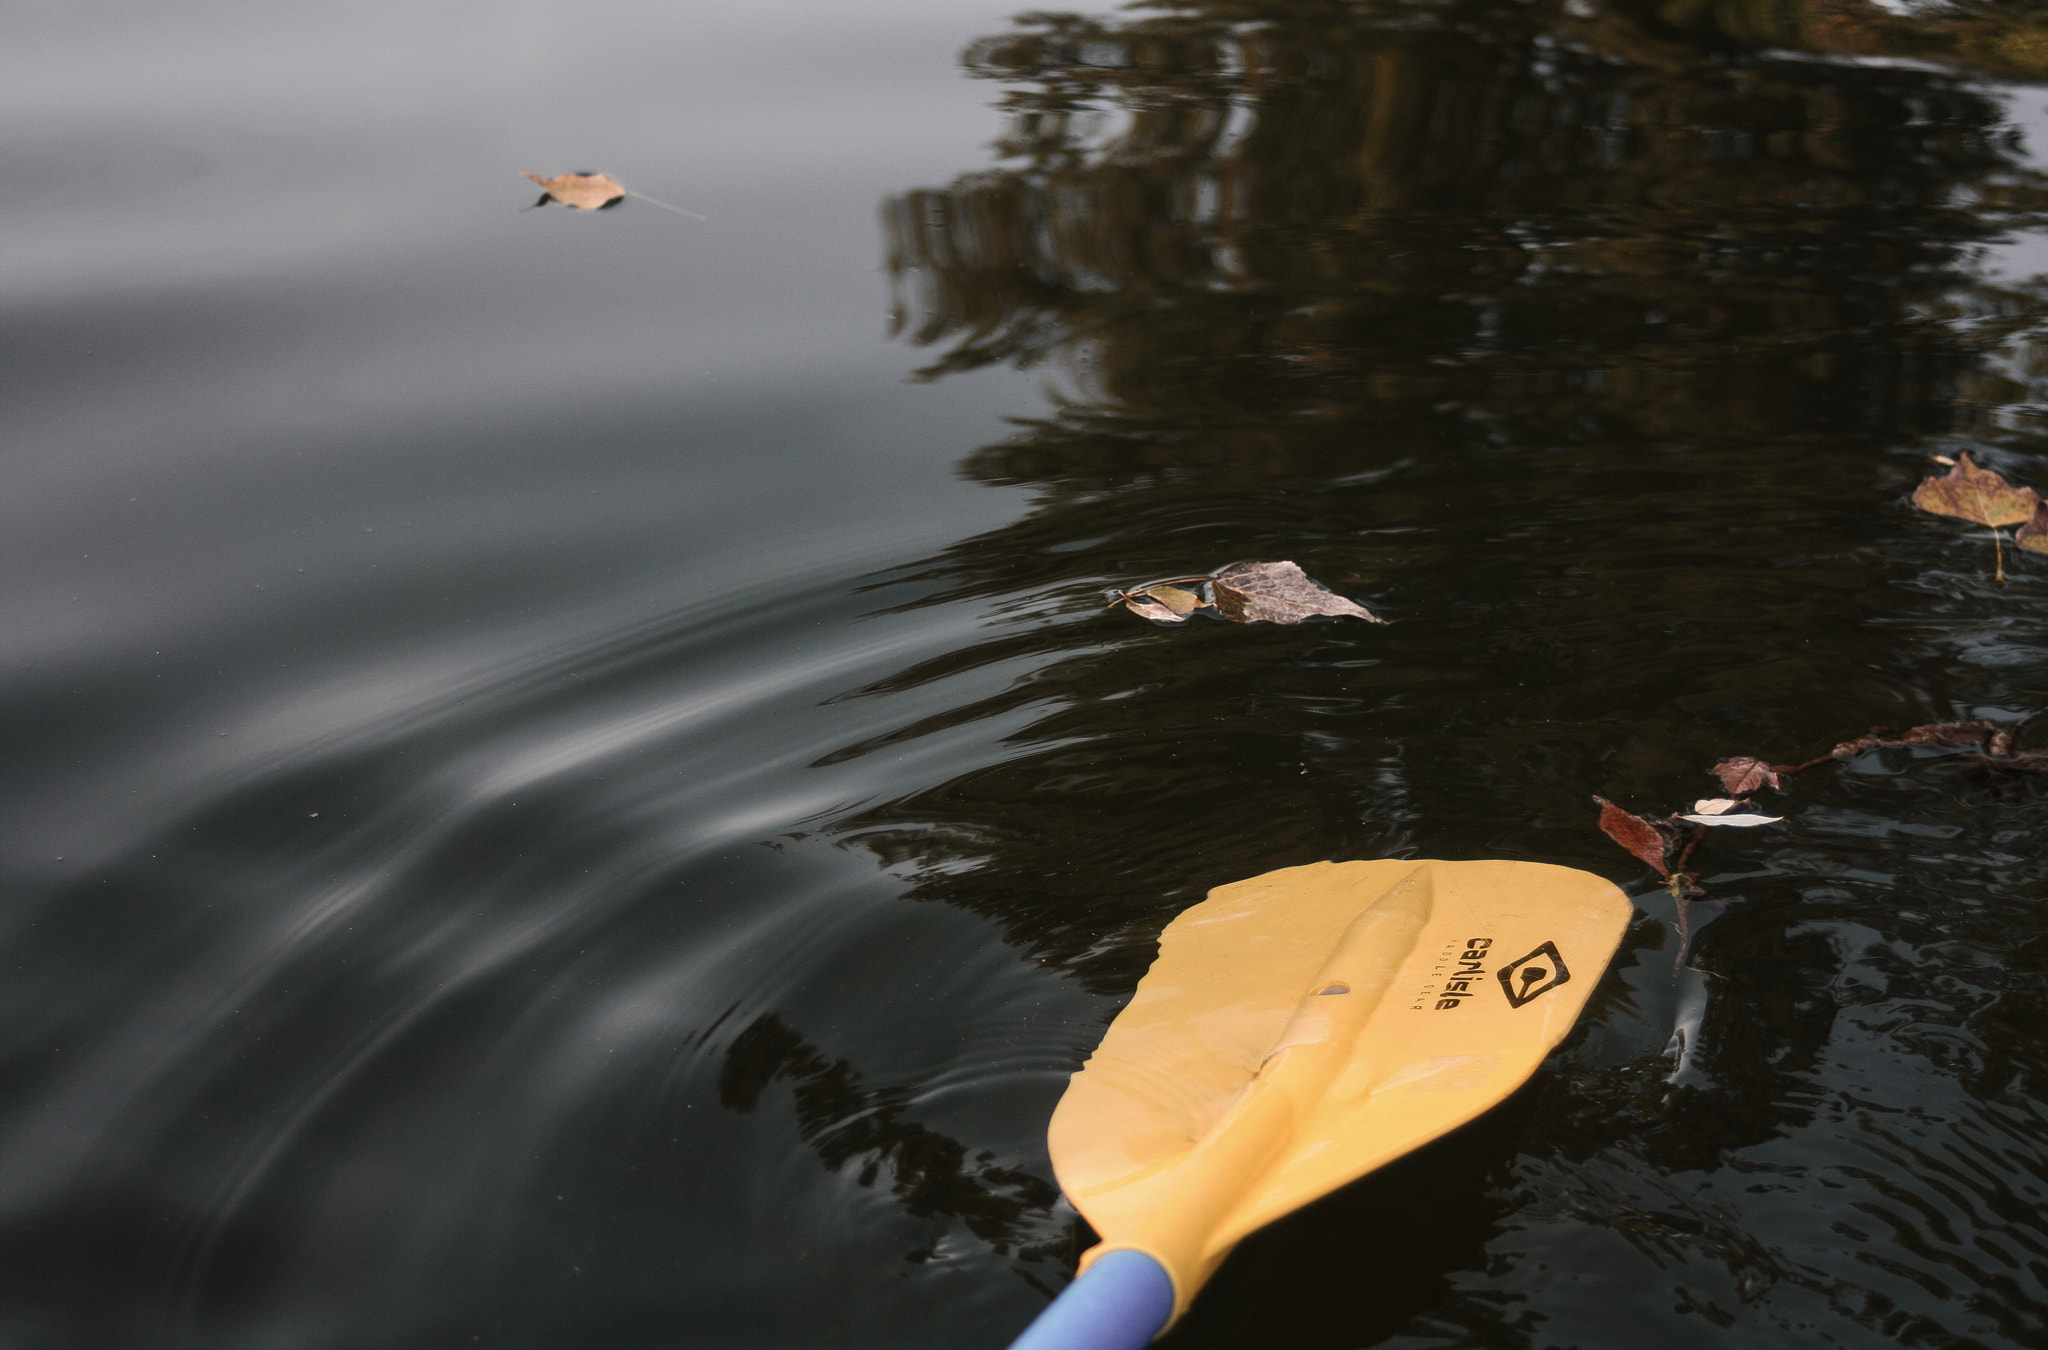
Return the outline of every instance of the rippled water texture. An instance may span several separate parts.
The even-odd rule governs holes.
[[[0,630],[7,772],[0,779],[0,1346],[15,1347],[1000,1347],[1067,1278],[1084,1233],[1051,1182],[1044,1119],[1175,914],[1221,882],[1324,857],[1526,858],[1590,868],[1632,889],[1642,911],[1578,1034],[1500,1111],[1248,1241],[1170,1341],[1191,1347],[2038,1346],[2048,1341],[2048,927],[2041,785],[1897,751],[1814,769],[1766,804],[1785,824],[1714,837],[1697,859],[1709,897],[1685,908],[1593,827],[1592,793],[1660,813],[1707,794],[1722,755],[1803,761],[1872,726],[2022,716],[2048,703],[2048,556],[2011,554],[1998,584],[1986,532],[1910,508],[1930,455],[1960,452],[2048,489],[2048,14],[1807,0],[1194,3],[1028,18],[967,2],[260,6],[20,5],[1,51],[7,434]],[[1285,557],[1392,622],[1161,628],[1101,607],[1103,586]],[[696,212],[533,210],[523,171],[599,170]]]

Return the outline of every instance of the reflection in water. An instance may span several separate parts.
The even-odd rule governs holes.
[[[2048,223],[2048,189],[1992,76],[2041,70],[2048,32],[2023,15],[1897,16],[1856,4],[1259,4],[1169,0],[1104,17],[1038,13],[968,49],[969,71],[1004,84],[999,166],[893,199],[883,211],[898,333],[929,352],[927,379],[1001,363],[1048,370],[1059,406],[966,461],[971,477],[1034,490],[1030,514],[886,578],[989,607],[977,641],[851,694],[883,701],[976,679],[977,694],[836,751],[821,764],[898,754],[985,722],[1002,748],[987,764],[834,822],[930,898],[986,914],[1031,955],[1108,994],[1131,988],[1161,924],[1216,883],[1323,856],[1526,856],[1621,872],[1591,828],[1590,792],[1699,795],[1714,759],[1764,744],[1820,754],[1840,727],[1963,715],[2017,717],[2046,698],[2048,595],[2037,570],[1994,592],[1904,507],[1930,445],[1970,444],[2023,472],[2040,450],[2048,287],[1991,269],[2011,232]],[[2024,1343],[2048,1334],[2048,1238],[2037,1203],[2048,1154],[2024,1137],[2042,1057],[2001,1011],[2032,979],[1992,954],[2001,931],[2037,944],[2042,873],[2026,806],[1913,766],[1873,766],[1797,790],[1786,831],[1729,846],[1710,885],[1728,904],[1674,976],[1669,902],[1650,892],[1632,952],[1531,1122],[1486,1163],[1513,1177],[1481,1201],[1498,1225],[1486,1262],[1446,1255],[1447,1296],[1413,1280],[1383,1321],[1300,1327],[1297,1344],[1354,1345],[1405,1324],[1420,1344],[1628,1344],[1694,1320],[1758,1333]],[[1284,556],[1394,620],[1388,629],[1151,631],[1095,609],[1101,585]],[[1289,1292],[1224,1280],[1176,1338],[1206,1346],[1285,1314]]]
[[[958,1218],[997,1254],[1033,1261],[1064,1252],[1072,1245],[1063,1235],[1048,1236],[1045,1230],[1059,1195],[1053,1184],[1020,1168],[994,1166],[995,1154],[982,1150],[971,1164],[960,1141],[905,1119],[909,1089],[868,1089],[849,1060],[829,1058],[772,1012],[752,1023],[729,1044],[718,1079],[719,1100],[726,1108],[746,1114],[755,1110],[770,1084],[784,1080],[791,1085],[799,1133],[831,1173],[858,1161],[858,1185],[871,1187],[885,1168],[891,1173],[894,1199],[912,1216]]]

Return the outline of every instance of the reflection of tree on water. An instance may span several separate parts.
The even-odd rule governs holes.
[[[1566,585],[1586,539],[1625,537],[1637,497],[1591,494],[1566,474],[1647,474],[1654,453],[1685,449],[1685,471],[1764,479],[1778,464],[1956,430],[1958,384],[1975,380],[1982,334],[1955,316],[2000,308],[1993,341],[2040,318],[2027,291],[1973,301],[1976,250],[2048,204],[2004,127],[2005,108],[1958,74],[1743,52],[1720,7],[1694,19],[1487,4],[1186,3],[1098,18],[1041,14],[968,50],[971,72],[1008,83],[1000,167],[892,201],[884,216],[902,334],[935,352],[930,377],[1004,362],[1058,372],[1058,410],[969,458],[968,474],[1039,491],[1026,519],[954,546],[916,575],[945,596],[1004,595],[1008,618],[981,643],[875,687],[904,693],[1016,657],[1038,657],[1027,680],[841,754],[873,753],[983,717],[1027,718],[999,764],[846,819],[838,829],[912,875],[917,893],[995,917],[1018,945],[1107,989],[1127,988],[1151,954],[1145,938],[1212,884],[1295,861],[1409,851],[1427,819],[1434,849],[1477,802],[1496,820],[1529,819],[1598,785],[1550,727],[1593,722],[1640,694],[1641,666],[1603,682],[1519,614],[1430,650],[1412,629],[1156,634],[1081,620],[1092,588],[1257,557],[1292,557],[1334,588],[1409,621],[1486,613],[1554,549]],[[1825,1010],[1783,1010],[1728,1040],[1761,1076],[1828,1035]],[[1642,652],[1644,620],[1618,605],[1584,619],[1584,646]],[[1658,615],[1727,607],[1712,584],[1662,578]],[[1823,512],[1834,486],[1809,474],[1771,483],[1787,511]],[[1714,642],[1678,634],[1657,655],[1665,670],[1724,659]],[[1716,1120],[1722,1142],[1782,1127],[1733,1103]],[[1500,824],[1456,836],[1471,857],[1521,845]],[[1407,671],[1379,665],[1397,640]]]
[[[1918,326],[1908,305],[1955,282],[1962,250],[1996,231],[1981,199],[2012,196],[2018,176],[1998,105],[1956,80],[1920,71],[1699,58],[1673,69],[1629,66],[1563,46],[1531,13],[1466,5],[1423,27],[1405,7],[1281,6],[1263,23],[1257,6],[1181,5],[1130,23],[1056,17],[969,50],[975,73],[1014,81],[1005,169],[900,198],[890,213],[891,268],[907,293],[911,339],[947,348],[931,372],[1064,357],[1081,393],[1065,417],[979,459],[977,472],[1027,482],[1192,453],[1262,477],[1275,469],[1272,422],[1288,419],[1283,460],[1344,458],[1363,418],[1375,433],[1443,431],[1511,411],[1514,434],[1787,435],[1823,428],[1932,429],[1959,356],[1943,333]]]
[[[849,1060],[832,1060],[774,1013],[755,1020],[727,1046],[718,1084],[720,1101],[726,1108],[745,1113],[755,1111],[771,1083],[791,1084],[799,1134],[832,1173],[858,1163],[857,1183],[872,1186],[885,1169],[890,1175],[893,1194],[906,1213],[918,1218],[956,1218],[997,1254],[1033,1261],[1065,1253],[1071,1244],[1052,1214],[1059,1192],[1047,1181],[1022,1169],[997,1166],[985,1151],[970,1162],[966,1148],[957,1140],[905,1118],[907,1089],[867,1087]]]

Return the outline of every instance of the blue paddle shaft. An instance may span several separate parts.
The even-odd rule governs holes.
[[[1158,1262],[1142,1252],[1124,1249],[1104,1253],[1045,1309],[1012,1345],[1009,1350],[1142,1350],[1165,1326],[1174,1310],[1175,1296],[1171,1278]]]

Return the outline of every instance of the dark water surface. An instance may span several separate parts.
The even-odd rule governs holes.
[[[6,443],[0,1069],[0,1347],[1000,1347],[1068,1276],[1080,1237],[1043,1154],[1050,1106],[1150,960],[1158,928],[1215,884],[1322,857],[1521,857],[1589,868],[1630,887],[1643,911],[1579,1032],[1531,1087],[1486,1119],[1247,1242],[1170,1342],[1188,1348],[2048,1345],[2047,791],[1892,752],[1809,773],[1768,802],[1785,823],[1710,841],[1684,959],[1671,897],[1593,828],[1593,792],[1661,813],[1708,794],[1721,755],[1806,760],[1873,725],[2021,716],[2048,703],[2048,557],[2009,554],[2001,585],[1983,532],[1909,507],[1931,454],[1959,452],[2048,487],[2048,15],[1810,3],[1193,3],[1021,21],[981,2],[16,6],[3,52]],[[1102,586],[1286,557],[1393,622],[1165,629],[1100,609]],[[517,170],[595,169],[704,214],[534,211]]]

